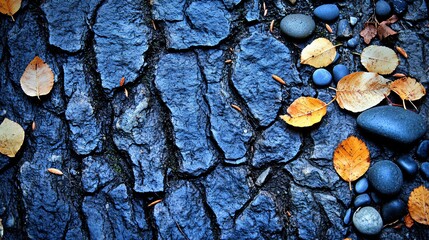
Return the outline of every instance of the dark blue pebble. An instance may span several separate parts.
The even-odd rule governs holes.
[[[429,140],[423,140],[419,145],[416,152],[417,156],[421,159],[427,159],[429,156]]]
[[[418,171],[418,165],[416,161],[409,155],[407,154],[408,155],[403,155],[398,158],[396,162],[396,163],[402,171],[405,176],[410,178],[415,177]]]
[[[349,225],[351,223],[352,217],[352,210],[350,207],[346,212],[343,220],[344,224]]]
[[[421,166],[420,170],[421,168],[421,173],[422,177],[423,177],[427,180],[429,180],[429,162],[424,162],[424,164],[423,162]]]
[[[376,204],[380,204],[382,202],[382,198],[375,192],[371,192],[370,194],[372,201]]]
[[[334,66],[333,71],[333,78],[336,84],[339,80],[350,73],[349,69],[345,65],[341,64],[338,64]]]
[[[356,48],[359,43],[359,37],[354,37],[350,39],[347,42],[347,47],[352,48],[352,49]]]
[[[337,52],[335,57],[333,61],[333,63],[337,62],[339,60],[340,56],[341,55]]]
[[[390,4],[385,1],[381,0],[376,3],[375,10],[376,15],[379,20],[383,20],[389,17],[390,17],[391,9]]]
[[[325,4],[316,8],[314,11],[315,16],[324,21],[330,22],[331,21],[335,20],[339,15],[339,8],[334,4]]]
[[[394,0],[392,1],[393,9],[394,13],[398,15],[403,15],[407,10],[408,5],[406,1],[404,0]]]
[[[342,19],[338,22],[337,31],[337,37],[340,38],[350,38],[352,35],[352,29],[348,20],[346,19]]]
[[[314,84],[319,87],[323,87],[328,85],[330,84],[332,80],[332,76],[330,72],[325,69],[322,68],[315,70],[312,76]]]
[[[363,193],[367,191],[369,186],[369,182],[368,182],[367,178],[362,178],[356,182],[355,187],[355,192],[359,194]]]
[[[384,204],[381,209],[381,214],[383,221],[383,223],[388,224],[386,223],[391,223],[403,217],[406,213],[406,204],[400,199],[394,199]]]
[[[369,168],[368,173],[368,179],[371,186],[379,193],[383,195],[391,196],[396,195],[400,192],[403,182],[403,176],[401,171],[396,164],[389,160],[384,160],[377,162]]]
[[[427,127],[426,120],[421,116],[415,112],[398,107],[390,106],[378,106],[365,111],[358,116],[357,121],[358,126],[371,133],[383,137],[388,140],[391,140],[397,143],[406,144],[410,144],[420,138],[426,133]]]
[[[366,194],[361,194],[357,196],[356,197],[354,201],[354,205],[356,208],[369,205],[371,203],[371,199],[369,195],[365,193]]]

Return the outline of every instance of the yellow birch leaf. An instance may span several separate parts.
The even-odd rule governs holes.
[[[389,86],[392,91],[398,94],[400,98],[404,100],[415,101],[421,99],[426,93],[425,87],[420,83],[416,81],[416,79],[408,77],[405,77],[398,79],[391,83]]]
[[[0,13],[8,15],[12,17],[13,20],[13,15],[20,9],[22,0],[0,0]]]
[[[10,157],[15,157],[16,154],[20,149],[24,141],[25,133],[22,127],[17,123],[6,118],[5,118],[3,122],[0,125],[0,153],[1,153]]]
[[[304,64],[310,65],[317,68],[323,67],[327,66],[332,63],[335,58],[336,54],[336,48],[328,39],[324,38],[317,38],[310,44],[303,49],[301,55],[301,63]]]
[[[390,74],[395,70],[399,63],[399,59],[393,49],[387,47],[381,46],[372,45],[367,47],[362,51],[361,56],[361,63],[369,72],[373,72],[381,74]]]
[[[341,178],[346,181],[351,185],[351,182],[356,180],[365,174],[368,169],[370,165],[370,153],[365,143],[361,140],[354,136],[351,136],[341,142],[337,147],[334,152],[333,159],[333,164],[336,171]]]
[[[287,110],[288,114],[280,116],[284,121],[290,125],[297,127],[306,127],[311,126],[321,121],[322,117],[326,114],[327,110],[327,104],[324,102],[318,99],[310,97],[300,97],[291,104]]]
[[[29,64],[26,68],[20,80],[21,87],[25,94],[32,97],[37,96],[37,97],[49,94],[53,87],[54,81],[54,75],[48,64],[44,63],[42,59],[36,56]]]
[[[338,82],[337,86],[336,95],[336,99],[339,106],[344,109],[354,112],[361,112],[374,106],[381,102],[385,97],[389,95],[390,91],[388,84],[388,80],[381,76],[376,73],[368,72],[356,72],[348,75],[344,77]]]
[[[410,215],[414,221],[425,225],[429,225],[429,190],[425,187],[422,184],[421,186],[416,188],[412,191],[408,200],[408,208]]]

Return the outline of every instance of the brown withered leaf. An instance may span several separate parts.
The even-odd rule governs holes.
[[[13,15],[20,9],[22,0],[0,0],[0,13],[5,14],[11,16],[14,21]]]
[[[32,97],[37,96],[37,97],[49,94],[53,87],[54,81],[54,75],[48,64],[45,63],[40,57],[36,56],[29,64],[26,68],[20,80],[21,87],[25,94]]]
[[[25,133],[22,127],[17,123],[8,119],[6,117],[0,125],[0,153],[1,153],[9,157],[15,157],[16,153],[19,151],[24,141]]]
[[[334,152],[333,159],[333,164],[336,171],[341,178],[349,183],[350,189],[351,191],[351,182],[356,180],[365,174],[368,169],[370,165],[370,153],[365,143],[361,140],[354,136],[351,136],[341,142],[337,147]]]
[[[421,186],[416,188],[412,191],[408,200],[408,207],[409,213],[413,220],[417,222],[425,225],[429,225],[429,190],[425,187],[422,184]]]
[[[364,41],[366,44],[370,44],[371,40],[375,37],[377,36],[377,30],[376,23],[368,22],[366,22],[365,25],[364,29],[360,32],[360,37],[361,35],[364,39]]]
[[[381,74],[390,74],[395,70],[399,63],[399,59],[393,49],[383,46],[372,45],[367,47],[362,51],[361,56],[361,62],[364,67],[370,72],[375,72]]]
[[[368,72],[356,72],[348,75],[344,77],[338,82],[336,92],[336,100],[339,106],[344,109],[354,112],[361,112],[374,106],[381,102],[385,97],[389,95],[390,91],[388,84],[388,80],[376,73]]]
[[[327,110],[327,104],[324,102],[318,99],[310,97],[301,97],[297,99],[288,107],[287,112],[288,114],[280,116],[284,121],[290,125],[297,127],[306,127],[311,126],[321,121],[322,117],[326,114]]]
[[[410,228],[414,225],[414,221],[411,217],[410,214],[407,214],[404,218],[404,222],[406,227],[409,228]]]
[[[48,168],[47,171],[53,174],[61,176],[62,174],[63,176],[63,172],[61,170],[54,168]]]
[[[404,100],[415,101],[421,99],[426,93],[425,87],[420,83],[416,81],[416,79],[409,77],[405,77],[398,79],[389,84],[390,89],[394,92],[399,95],[400,98]]]
[[[308,45],[302,50],[301,55],[301,63],[309,65],[318,68],[327,66],[332,63],[335,58],[336,54],[336,48],[328,39],[324,38],[316,38],[312,43]]]

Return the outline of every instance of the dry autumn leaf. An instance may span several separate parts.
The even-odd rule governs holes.
[[[339,176],[344,180],[348,182],[351,190],[351,182],[356,180],[365,174],[368,169],[370,165],[370,153],[365,143],[361,140],[354,136],[350,136],[339,144],[337,148],[335,149],[333,157],[333,161],[334,167]]]
[[[0,13],[5,14],[11,16],[14,21],[13,15],[20,9],[22,0],[0,0]]]
[[[348,75],[344,77],[338,82],[336,92],[336,100],[339,106],[344,109],[354,112],[361,112],[374,106],[381,102],[385,97],[389,95],[390,91],[388,84],[388,80],[381,76],[376,73],[360,72],[356,72]]]
[[[5,118],[3,122],[0,124],[0,153],[1,153],[10,157],[14,157],[21,147],[24,141],[25,133],[22,127],[17,123],[6,118]]]
[[[409,228],[410,228],[414,225],[414,221],[411,217],[410,214],[407,214],[404,218],[404,222],[406,227]]]
[[[61,175],[59,176],[63,175],[63,172],[61,170],[54,168],[48,168],[47,171],[51,173],[57,175]]]
[[[392,91],[398,94],[400,98],[404,100],[415,101],[421,99],[426,93],[425,87],[420,83],[416,81],[416,79],[409,77],[403,77],[392,82],[389,86]]]
[[[426,187],[422,186],[416,188],[412,191],[408,200],[408,208],[410,215],[414,221],[425,225],[429,225],[429,191]]]
[[[399,33],[395,31],[388,26],[389,23],[385,21],[384,21],[380,23],[377,28],[377,34],[379,39],[382,40],[390,36],[398,34]]]
[[[321,121],[322,117],[326,114],[327,110],[327,104],[324,102],[318,99],[310,97],[301,97],[297,99],[288,107],[287,112],[288,114],[280,116],[284,121],[290,125],[297,127],[306,127],[311,126]]]
[[[301,63],[304,64],[310,65],[317,68],[327,66],[332,63],[335,58],[336,54],[336,48],[328,39],[324,38],[317,38],[310,44],[304,48],[301,54]]]
[[[367,44],[369,44],[374,37],[377,36],[377,29],[376,24],[371,22],[366,22],[365,25],[364,29],[360,32],[360,37],[361,35],[364,39],[364,42]]]
[[[361,62],[364,67],[370,72],[375,72],[381,74],[389,74],[393,72],[399,64],[399,60],[395,52],[391,49],[387,47],[381,46],[372,45],[367,47],[362,51],[361,56]]]
[[[36,56],[29,64],[26,68],[20,80],[21,87],[25,94],[32,97],[36,96],[38,97],[43,95],[47,95],[52,90],[54,82],[54,75],[52,71],[49,66],[45,63],[43,61],[40,57]]]

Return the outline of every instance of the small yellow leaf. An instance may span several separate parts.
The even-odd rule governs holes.
[[[297,127],[306,127],[311,126],[321,121],[322,117],[326,114],[327,110],[327,104],[324,102],[318,99],[310,97],[300,97],[291,104],[287,110],[288,114],[280,116],[284,121],[290,125]]]
[[[333,161],[334,167],[339,176],[344,180],[350,183],[356,180],[365,174],[368,169],[370,165],[370,153],[365,143],[361,140],[354,136],[350,136],[339,144],[337,148],[335,149],[333,157]]]
[[[0,0],[0,13],[8,15],[12,17],[13,20],[13,18],[12,16],[20,9],[22,0]]]
[[[52,71],[49,66],[45,63],[43,61],[40,57],[36,56],[29,64],[26,68],[20,80],[21,87],[25,94],[32,97],[37,96],[37,97],[49,94],[53,87],[54,81],[54,75]]]
[[[429,225],[429,190],[425,187],[422,184],[421,186],[416,188],[412,191],[408,200],[408,208],[410,215],[414,221],[425,225]]]
[[[17,123],[6,118],[5,118],[3,122],[0,125],[0,153],[1,153],[10,157],[15,157],[16,154],[20,149],[24,141],[25,133],[22,127]]]
[[[405,77],[398,79],[391,83],[389,86],[392,91],[398,94],[400,98],[404,100],[415,101],[421,99],[426,93],[425,87],[420,83],[416,81],[416,79],[408,77]]]
[[[332,63],[335,58],[336,54],[336,48],[328,39],[324,38],[317,38],[309,45],[304,48],[301,54],[301,63],[304,64],[310,65],[317,68],[327,66]]]
[[[63,175],[63,172],[58,169],[54,168],[48,168],[47,171],[51,173],[57,175],[61,175],[59,176]]]
[[[385,97],[389,95],[390,91],[388,84],[388,80],[381,76],[376,73],[368,72],[356,72],[348,75],[344,77],[339,81],[337,85],[336,98],[338,104],[341,108],[346,109],[353,112],[361,112],[374,106],[381,102]]]
[[[396,54],[393,50],[387,47],[381,46],[372,45],[367,47],[362,51],[361,56],[361,62],[364,67],[370,72],[375,72],[381,74],[390,74],[395,70],[399,63],[399,59]]]

